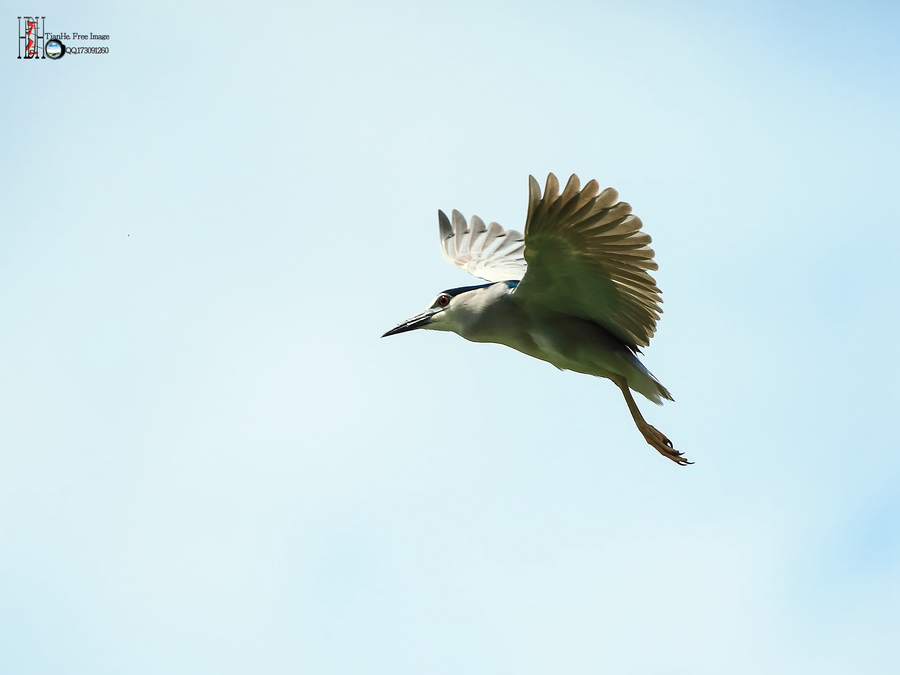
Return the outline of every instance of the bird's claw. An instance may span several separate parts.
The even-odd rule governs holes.
[[[682,452],[675,450],[671,441],[657,429],[651,425],[647,424],[641,431],[646,441],[663,456],[682,466],[692,464],[693,462],[688,461]]]

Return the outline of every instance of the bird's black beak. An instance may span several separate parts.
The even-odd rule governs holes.
[[[382,337],[390,336],[424,327],[425,325],[429,323],[437,310],[430,309],[399,324],[385,333]]]

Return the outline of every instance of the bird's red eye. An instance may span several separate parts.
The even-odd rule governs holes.
[[[441,295],[438,299],[438,304],[442,307],[446,307],[450,302],[450,296],[446,295]]]

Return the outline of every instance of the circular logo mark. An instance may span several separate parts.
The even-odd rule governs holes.
[[[48,58],[56,60],[64,56],[66,49],[64,44],[58,40],[54,39],[46,42],[45,49],[45,54]]]

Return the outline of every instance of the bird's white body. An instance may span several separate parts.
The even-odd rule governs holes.
[[[557,368],[610,379],[617,376],[626,378],[629,387],[659,405],[662,398],[671,399],[669,393],[641,363],[630,350],[601,326],[593,322],[552,311],[522,307],[515,299],[515,288],[503,281],[456,296],[444,312],[435,315],[423,329],[451,331],[472,342],[503,344],[536,359],[548,362]]]

